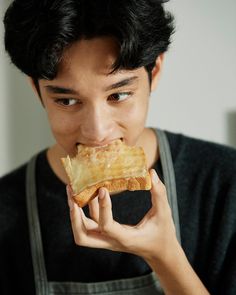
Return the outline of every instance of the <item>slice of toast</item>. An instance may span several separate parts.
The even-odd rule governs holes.
[[[73,158],[67,157],[61,159],[64,167],[69,179],[74,195],[75,202],[81,207],[85,206],[89,201],[97,195],[100,187],[106,187],[111,192],[116,192],[124,190],[128,190],[132,191],[137,190],[147,190],[151,189],[151,181],[146,162],[146,158],[143,149],[140,147],[133,147],[125,145],[121,140],[117,140],[108,145],[100,147],[88,147],[83,145],[79,145],[77,155]]]

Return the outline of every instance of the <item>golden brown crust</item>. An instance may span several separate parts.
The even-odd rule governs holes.
[[[151,187],[151,179],[147,168],[144,150],[140,147],[128,146],[124,144],[121,140],[117,140],[106,146],[100,147],[88,147],[82,145],[78,146],[78,154],[73,158],[68,157],[60,159],[61,160],[66,172],[74,194],[74,201],[81,207],[85,206],[89,201],[95,197],[98,193],[99,188],[103,187],[107,188],[109,192],[117,192],[127,190],[133,191],[138,190],[149,190]]]
[[[146,173],[148,174],[144,177],[127,178],[115,179],[98,183],[95,185],[88,187],[85,189],[80,193],[74,196],[73,197],[75,201],[80,207],[84,207],[87,203],[98,195],[98,192],[99,188],[103,187],[107,188],[109,192],[116,192],[124,190],[134,191],[137,190],[147,190],[151,189],[151,179],[149,173]]]

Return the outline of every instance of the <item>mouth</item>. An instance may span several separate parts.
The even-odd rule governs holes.
[[[114,139],[108,142],[94,143],[84,143],[78,142],[76,143],[76,147],[77,149],[79,145],[85,145],[91,147],[104,147],[108,145],[117,140],[122,140],[120,141],[124,142],[124,139],[122,138],[118,138]]]

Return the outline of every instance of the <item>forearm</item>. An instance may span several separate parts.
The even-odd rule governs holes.
[[[159,279],[159,280],[166,295],[205,295],[209,293],[193,269],[188,261],[186,256],[183,250],[177,241],[176,244],[175,253],[167,253],[160,259],[153,258],[148,260],[147,261]]]

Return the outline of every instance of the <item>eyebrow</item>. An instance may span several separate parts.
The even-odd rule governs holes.
[[[70,88],[56,86],[50,85],[46,85],[45,87],[50,93],[57,94],[76,94],[78,93],[74,90]]]
[[[65,87],[56,86],[52,85],[46,85],[45,87],[50,93],[57,94],[71,94],[76,95],[79,93],[73,89]],[[134,83],[138,78],[137,76],[132,76],[134,77],[127,78],[113,84],[105,88],[105,91],[107,91],[123,87],[124,86],[130,85]]]
[[[132,76],[134,77],[127,78],[115,83],[111,85],[106,88],[105,87],[105,91],[113,90],[114,89],[121,88],[121,87],[133,84],[137,79],[138,81],[138,77],[136,76]]]

